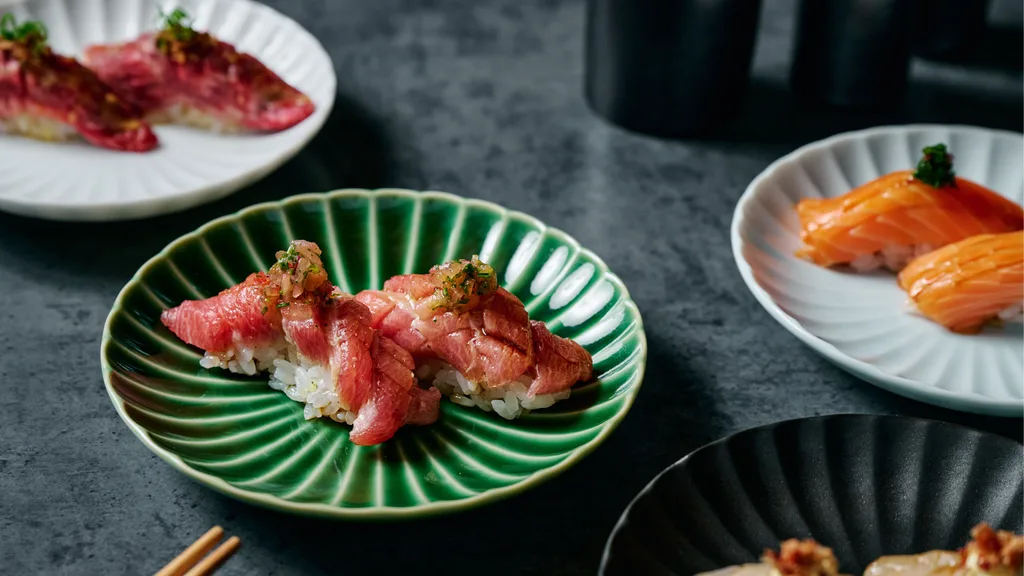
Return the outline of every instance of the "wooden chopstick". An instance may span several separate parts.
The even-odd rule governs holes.
[[[232,537],[208,556],[207,554],[223,536],[224,532],[220,526],[214,526],[159,571],[154,576],[204,576],[210,574],[232,555],[240,545],[240,539],[236,536]]]
[[[185,574],[185,576],[205,576],[212,573],[237,550],[240,545],[240,539],[236,536],[232,536],[218,548]]]

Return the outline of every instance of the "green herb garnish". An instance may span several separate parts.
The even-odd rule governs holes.
[[[47,46],[48,35],[48,31],[45,25],[40,21],[29,20],[19,24],[13,13],[6,13],[0,19],[0,39],[17,42],[22,42],[38,53]]]
[[[174,42],[187,42],[193,39],[197,34],[192,27],[192,21],[187,12],[180,8],[176,8],[168,14],[165,13],[161,10],[157,10],[161,24],[161,31],[156,38],[156,44],[158,49],[165,52],[170,52]]]
[[[944,142],[923,148],[923,155],[912,177],[935,188],[955,187],[955,172],[953,168],[953,155],[949,153]]]
[[[180,8],[177,8],[168,14],[163,13],[160,9],[159,14],[163,30],[171,32],[176,39],[184,41],[191,39],[195,33],[192,27],[192,21],[187,12]]]
[[[286,307],[290,305],[289,302],[284,301],[280,301],[276,304],[276,308],[280,309]]]
[[[297,268],[300,256],[296,248],[295,244],[291,244],[286,251],[277,253],[280,255],[274,266],[278,267],[282,273],[290,273],[293,269]]]

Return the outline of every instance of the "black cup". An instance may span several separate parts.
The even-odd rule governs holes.
[[[591,108],[606,119],[629,130],[665,137],[686,137],[708,135],[731,119],[741,108],[747,90],[761,0],[589,0],[586,36],[586,63],[585,96]]]
[[[805,97],[838,106],[865,108],[887,107],[901,102],[906,91],[910,58],[910,0],[801,0],[797,21],[797,29],[790,83],[796,92]]]
[[[989,0],[915,0],[913,4],[912,29],[912,49],[915,54],[924,58],[947,61],[964,60],[971,56],[980,42],[986,26],[986,20],[989,4]]]

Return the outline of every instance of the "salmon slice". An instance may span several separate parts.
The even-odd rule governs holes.
[[[795,254],[822,266],[849,264],[859,269],[869,269],[881,264],[898,271],[913,257],[975,235],[1009,232],[1024,229],[1024,210],[1018,205],[986,187],[954,175],[951,156],[942,144],[924,149],[924,156],[916,169],[890,173],[836,198],[801,200],[797,206],[803,245]]]
[[[561,392],[570,388],[577,382],[590,380],[593,375],[593,363],[591,355],[581,346],[572,340],[553,335],[542,322],[532,320],[530,323],[533,337],[535,365],[532,369],[534,378],[528,391],[530,397]]]
[[[179,9],[166,16],[162,29],[125,43],[89,46],[85,52],[84,61],[125,99],[142,109],[154,123],[175,122],[221,131],[280,131],[296,125],[314,112],[315,106],[308,97],[282,79],[252,55],[238,52],[233,45],[219,40],[208,33],[194,30],[186,13]]]
[[[146,152],[158,147],[157,137],[143,118],[141,109],[119,98],[113,89],[101,80],[99,76],[73,58],[54,53],[47,43],[46,28],[39,22],[31,21],[18,24],[10,13],[0,18],[0,132],[8,132],[45,140],[66,140],[77,134],[90,144],[107,149],[129,152]]]
[[[922,314],[952,331],[960,333],[976,333],[988,322],[998,319],[1010,319],[1018,315],[1024,299],[1024,231],[978,235],[947,246],[913,260],[899,275],[899,282]]]
[[[419,358],[436,357],[450,364],[470,381],[486,387],[500,387],[523,375],[533,364],[533,343],[528,314],[521,301],[505,289],[498,287],[493,269],[477,259],[455,261],[432,268],[428,274],[396,276],[385,282],[384,290],[363,292],[355,296],[374,311],[373,325]]]

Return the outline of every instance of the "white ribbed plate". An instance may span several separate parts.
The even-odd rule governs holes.
[[[736,207],[732,225],[732,248],[740,273],[757,299],[776,320],[810,347],[851,374],[898,394],[951,409],[992,415],[1021,416],[1024,411],[1024,329],[1018,324],[986,329],[980,335],[957,335],[907,310],[906,297],[892,273],[854,274],[822,268],[793,256],[800,244],[796,204],[802,197],[834,197],[891,171],[913,168],[924,146],[945,141],[954,155],[957,174],[987,186],[1020,203],[1024,197],[1024,138],[1021,134],[962,126],[915,125],[877,128],[842,134],[803,147],[773,163],[749,185]]]
[[[307,94],[318,107],[312,116],[290,129],[275,134],[223,135],[180,126],[155,126],[161,145],[157,150],[142,154],[109,151],[80,142],[49,143],[0,133],[0,209],[18,214],[58,220],[103,221],[145,217],[180,210],[221,198],[263,177],[298,152],[319,131],[333,106],[337,81],[332,62],[321,44],[298,24],[267,6],[244,0],[31,0],[0,8],[0,12],[12,12],[20,19],[42,19],[48,27],[52,45],[57,52],[79,56],[88,44],[128,40],[157,26],[157,8],[183,7],[193,16],[196,29],[206,30],[257,58],[288,82]]]

